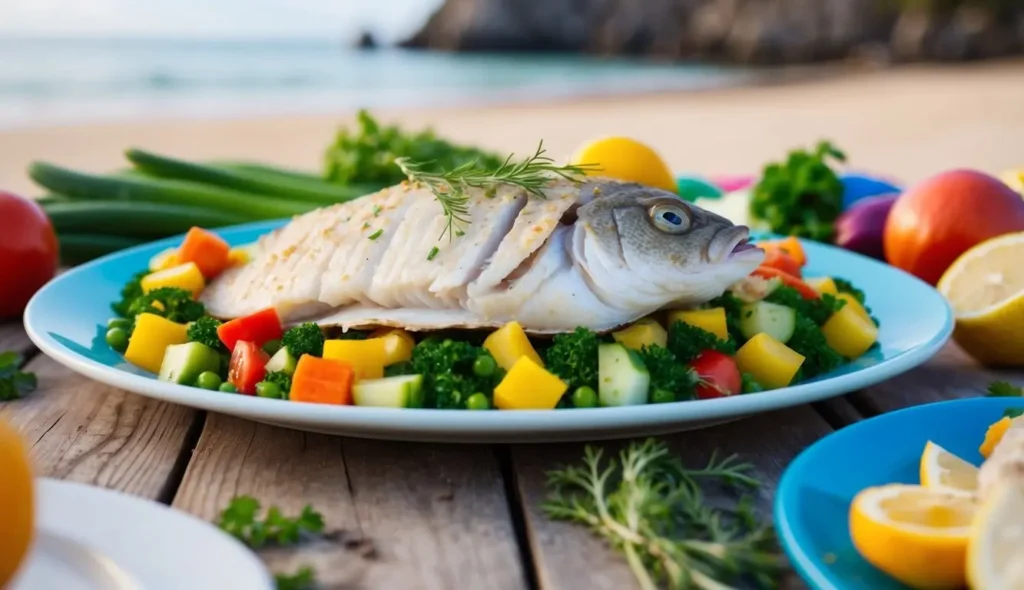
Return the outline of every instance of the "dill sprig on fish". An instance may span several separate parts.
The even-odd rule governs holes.
[[[478,188],[494,192],[498,184],[508,184],[520,187],[530,195],[545,198],[542,189],[552,180],[558,177],[574,182],[581,182],[587,173],[601,170],[597,164],[566,165],[556,165],[553,159],[545,155],[542,140],[535,153],[530,157],[519,162],[512,162],[514,154],[510,154],[500,165],[492,169],[480,167],[478,161],[468,162],[447,171],[437,172],[428,171],[429,161],[413,161],[406,157],[398,158],[395,161],[410,182],[423,184],[435,197],[441,205],[446,217],[446,226],[439,239],[462,231],[456,226],[469,223],[469,197],[466,193],[467,188]]]

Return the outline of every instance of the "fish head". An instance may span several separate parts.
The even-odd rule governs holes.
[[[695,206],[666,191],[633,184],[611,184],[602,188],[600,196],[581,206],[577,212],[577,226],[573,236],[573,255],[587,273],[596,293],[610,303],[632,309],[704,303],[720,295],[732,284],[748,276],[763,261],[764,252],[749,242],[749,227],[734,224],[726,218]]]

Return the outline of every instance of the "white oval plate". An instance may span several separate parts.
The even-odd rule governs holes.
[[[761,393],[715,399],[629,407],[538,411],[486,411],[389,409],[311,404],[219,393],[157,381],[153,375],[128,364],[106,345],[103,337],[112,302],[118,300],[121,287],[159,251],[180,244],[180,236],[121,251],[96,260],[58,276],[35,295],[25,311],[24,322],[29,336],[43,352],[75,371],[107,384],[165,401],[306,431],[372,438],[418,441],[471,442],[535,442],[589,440],[665,433],[703,427],[767,411],[814,402],[870,386],[915,367],[936,354],[952,334],[953,324],[950,306],[931,286],[900,270],[852,252],[814,242],[803,242],[808,256],[807,276],[834,275],[846,278],[866,292],[868,304],[881,322],[878,346],[863,357],[828,374],[793,386]],[[225,228],[218,232],[234,246],[249,243],[285,222],[276,221]]]

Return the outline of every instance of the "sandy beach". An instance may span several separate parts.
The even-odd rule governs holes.
[[[553,158],[567,158],[579,143],[596,136],[614,134],[633,136],[657,148],[676,171],[712,174],[757,172],[766,161],[783,157],[787,150],[828,138],[848,153],[852,169],[888,174],[908,183],[952,167],[970,167],[997,174],[1012,167],[1024,167],[1024,60],[971,66],[913,67],[844,75],[782,85],[723,89],[697,92],[608,97],[500,105],[430,109],[374,110],[379,117],[414,127],[432,125],[444,137],[516,153],[531,151],[542,138]],[[331,116],[283,117],[252,120],[151,120],[120,124],[38,128],[0,131],[0,188],[32,196],[40,192],[23,173],[28,163],[39,159],[89,171],[103,171],[123,166],[122,150],[131,145],[190,158],[256,159],[306,169],[319,169],[322,150],[331,140],[337,126],[351,120],[351,111]]]

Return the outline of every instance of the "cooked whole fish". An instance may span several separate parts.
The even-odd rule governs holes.
[[[395,326],[415,330],[495,327],[516,319],[530,333],[559,333],[585,326],[598,331],[611,330],[663,308],[701,304],[721,294],[729,285],[746,276],[763,260],[763,252],[749,244],[747,228],[682,201],[674,194],[644,186],[591,178],[581,184],[563,180],[551,181],[541,199],[509,184],[492,191],[469,190],[468,223],[441,238],[447,224],[441,205],[427,189],[404,183],[356,200],[308,212],[260,239],[249,263],[229,270],[209,284],[202,297],[211,316],[236,318],[273,305],[287,324],[306,320],[346,329],[376,326]]]
[[[1012,420],[1011,425],[1006,431],[1002,438],[982,465],[978,474],[978,495],[981,500],[987,499],[999,485],[1009,485],[1024,489],[1024,418],[1019,417]]]

